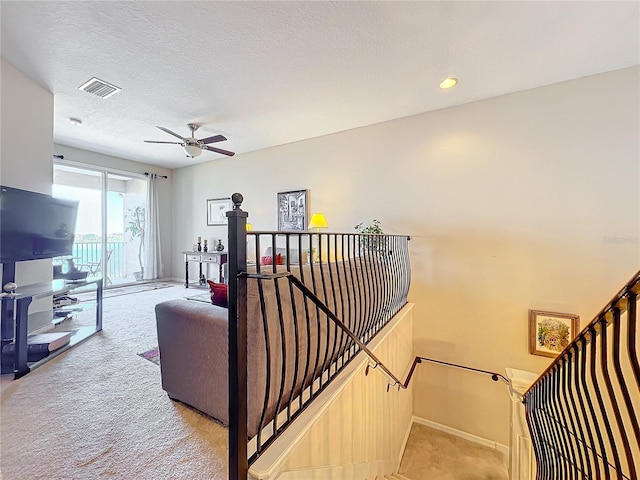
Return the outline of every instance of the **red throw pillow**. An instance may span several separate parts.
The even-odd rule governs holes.
[[[272,265],[273,261],[273,260],[272,256],[262,256],[260,259],[260,265]]]
[[[212,304],[226,308],[228,308],[228,285],[223,283],[216,283],[210,280],[207,280],[211,294],[211,300]]]
[[[273,257],[271,256],[262,256],[260,260],[260,265],[272,265],[273,263]],[[279,252],[276,256],[276,265],[282,265],[283,263],[282,255]]]

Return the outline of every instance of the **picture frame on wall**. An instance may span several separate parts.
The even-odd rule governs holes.
[[[529,353],[535,355],[550,357],[556,357],[575,337],[578,332],[580,324],[579,316],[577,315],[536,310],[529,310]]]
[[[279,192],[277,195],[278,213],[278,231],[306,231],[308,223],[308,211],[307,190],[296,190],[294,191]]]
[[[231,198],[217,198],[215,199],[207,199],[207,226],[224,225],[228,225],[228,219],[226,216],[226,212],[232,209]]]

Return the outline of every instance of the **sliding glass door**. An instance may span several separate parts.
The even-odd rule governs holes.
[[[67,164],[54,164],[53,196],[80,201],[73,256],[77,268],[87,272],[89,276],[100,276],[104,277],[105,287],[126,284],[142,280],[142,265],[144,265],[144,219],[146,208],[146,177]]]

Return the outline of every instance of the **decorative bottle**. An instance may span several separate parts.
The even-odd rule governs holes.
[[[208,242],[206,238],[204,241],[204,244],[203,251],[206,252],[208,251]]]
[[[219,238],[218,243],[215,248],[218,252],[224,251],[224,246],[221,242],[221,238],[220,240]]]

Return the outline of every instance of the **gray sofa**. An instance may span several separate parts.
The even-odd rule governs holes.
[[[280,325],[273,281],[263,281],[271,361],[267,362],[262,310],[256,280],[249,280],[247,289],[248,429],[250,436],[255,435],[261,422],[265,426],[286,404],[290,396],[286,393],[278,406],[279,393],[294,391],[294,397],[310,384],[313,374],[322,370],[325,352],[330,351],[335,359],[344,351],[347,339],[343,334],[338,337],[339,345],[334,350],[335,327],[327,327],[326,317],[322,314],[316,319],[316,308],[309,308],[309,324],[299,324],[299,332],[306,331],[308,335],[295,335],[290,292],[285,279],[279,279],[284,322]],[[179,299],[163,302],[156,306],[157,333],[161,362],[162,387],[171,398],[192,406],[226,425],[228,421],[228,309],[201,302]],[[335,291],[337,302],[342,298],[352,303],[356,301],[353,287],[347,288],[343,281],[342,291]],[[294,292],[296,315],[300,323],[305,317],[304,301],[300,292]],[[334,292],[329,290],[325,299],[322,293],[321,299],[329,306],[334,306]],[[309,282],[311,270],[310,265],[302,265],[303,274]],[[291,265],[291,272],[300,278],[300,266]],[[321,278],[319,267],[314,263],[314,274],[317,280]],[[325,264],[323,272],[329,286],[328,270]],[[276,266],[278,271],[284,270],[285,266]],[[307,356],[307,342],[311,346]],[[274,267],[261,267],[269,271]]]
[[[228,377],[222,366],[226,367],[228,360],[228,346],[226,342],[228,336],[227,309],[203,302],[180,299],[160,303],[155,306],[159,349],[161,357],[161,368],[162,386],[171,398],[186,403],[226,424],[228,420]]]

